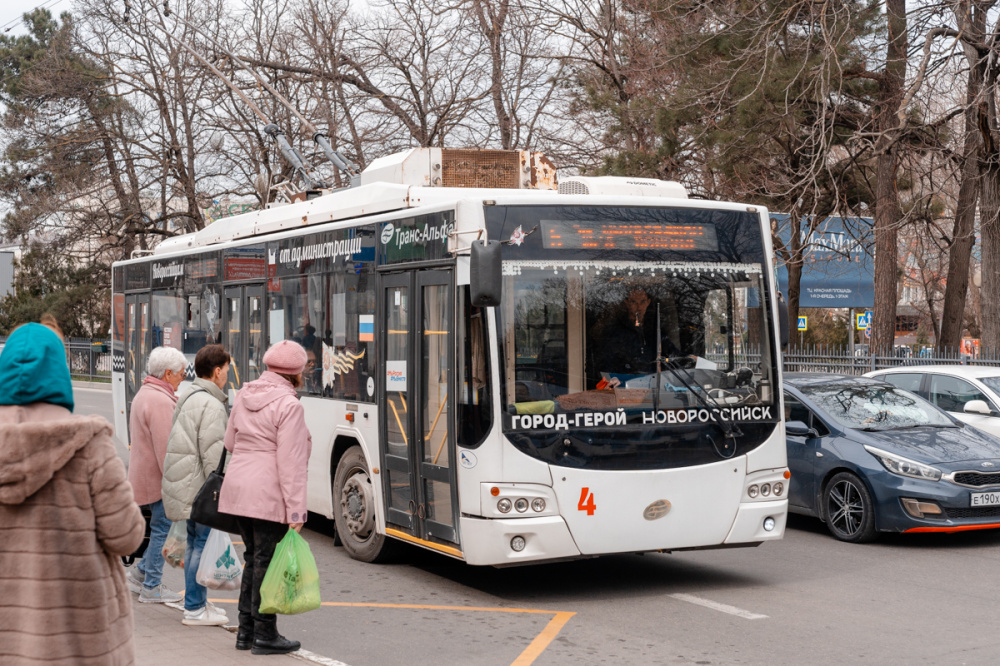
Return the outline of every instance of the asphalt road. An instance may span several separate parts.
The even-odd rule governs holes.
[[[584,664],[942,664],[991,663],[1000,653],[991,609],[1000,575],[1000,530],[949,535],[889,535],[871,545],[849,545],[834,541],[817,521],[792,516],[785,540],[757,548],[646,555],[625,555],[510,569],[474,568],[435,554],[412,548],[398,565],[369,565],[353,561],[333,545],[324,520],[312,519],[303,533],[311,545],[321,573],[324,607],[306,614],[279,618],[279,628],[312,652],[355,666],[394,664],[499,664],[526,663],[578,666]],[[77,413],[111,414],[110,392],[77,390]],[[183,587],[180,570],[168,570],[165,581],[176,590]],[[234,603],[220,602],[232,618],[236,618]],[[235,599],[235,593],[213,593],[213,598]]]

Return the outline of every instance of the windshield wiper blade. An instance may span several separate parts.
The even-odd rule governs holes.
[[[670,359],[659,356],[656,360],[657,366],[657,384],[655,388],[654,396],[658,396],[661,389],[659,377],[660,364],[674,375],[705,409],[715,417],[714,421],[720,426],[726,438],[732,440],[732,451],[727,455],[719,452],[722,457],[732,457],[736,450],[736,438],[743,435],[742,431],[732,422],[721,419],[718,403],[701,383],[697,381],[687,368],[680,366],[680,358]],[[713,400],[711,405],[702,394],[692,388],[691,384],[695,385],[707,396]],[[685,370],[686,378],[681,374],[680,369]]]
[[[952,424],[933,424],[927,423],[925,424],[913,424],[895,427],[890,429],[899,430],[903,429],[920,428],[958,428],[959,426]]]

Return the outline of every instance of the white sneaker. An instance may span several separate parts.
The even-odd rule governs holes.
[[[207,603],[206,606],[194,611],[185,611],[182,624],[190,626],[220,626],[228,623],[228,618],[225,613]]]
[[[181,594],[172,591],[162,584],[153,588],[146,588],[144,585],[137,600],[142,603],[175,603],[181,601],[183,597]]]
[[[126,579],[129,590],[133,593],[139,594],[142,589],[144,581],[144,574],[138,572],[137,568],[132,567],[128,569]]]
[[[210,600],[206,602],[207,607],[216,613],[224,615],[228,617],[226,611],[215,606]]]

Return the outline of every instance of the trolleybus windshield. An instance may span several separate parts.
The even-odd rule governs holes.
[[[619,468],[667,467],[701,463],[758,445],[777,422],[771,316],[768,310],[766,266],[759,217],[745,212],[687,209],[575,207],[487,208],[490,237],[509,241],[503,249],[503,303],[497,308],[505,429],[515,444],[528,453],[559,464]],[[621,229],[632,229],[632,235],[618,235]]]

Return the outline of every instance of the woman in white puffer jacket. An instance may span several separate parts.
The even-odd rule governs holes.
[[[187,548],[185,554],[185,611],[182,623],[186,625],[222,625],[228,622],[226,614],[207,602],[207,591],[196,579],[196,573],[210,528],[190,520],[190,512],[194,499],[209,475],[218,465],[224,450],[224,439],[228,421],[227,396],[224,391],[228,377],[230,357],[221,345],[208,345],[199,351],[195,359],[196,378],[191,388],[179,399],[174,414],[164,465],[162,492],[165,514],[172,521],[187,520]]]

